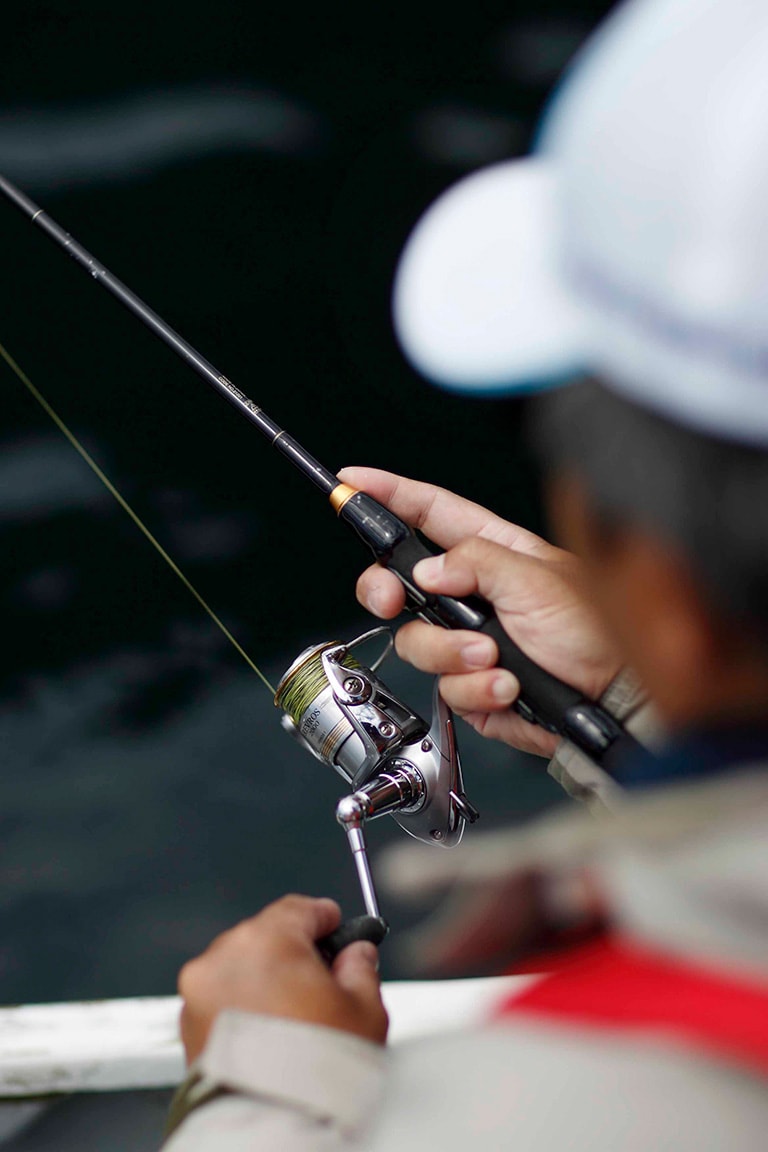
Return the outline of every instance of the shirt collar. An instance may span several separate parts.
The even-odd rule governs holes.
[[[710,777],[757,762],[768,762],[768,724],[755,724],[746,726],[716,727],[701,726],[675,735],[661,748],[652,753],[644,748],[631,753],[620,767],[616,775],[617,782],[629,789],[646,787],[663,783]]]

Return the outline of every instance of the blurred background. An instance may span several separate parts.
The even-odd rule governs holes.
[[[233,0],[185,5],[31,1],[4,11],[4,59],[0,82],[0,168],[328,467],[362,462],[445,484],[538,531],[543,529],[536,473],[523,444],[521,403],[458,399],[435,391],[405,365],[390,330],[389,291],[398,252],[420,213],[441,190],[470,169],[527,151],[541,107],[571,56],[608,6],[603,0],[316,6],[305,10]],[[268,694],[4,365],[0,367],[0,511],[3,650],[0,713],[0,1000],[10,1002],[171,993],[179,966],[222,929],[288,889],[335,895],[350,915],[361,911],[353,867],[332,814],[341,782],[284,737]],[[353,586],[366,557],[323,500],[249,425],[8,205],[0,203],[0,240],[4,266],[0,339],[275,683],[302,647],[320,640],[350,638],[372,623],[356,605]],[[562,799],[540,766],[461,730],[468,795],[482,811],[482,827],[522,819]],[[383,674],[408,700],[429,709],[430,682],[394,663]],[[369,829],[373,852],[402,835],[389,820]],[[385,911],[398,930],[416,914],[384,897]],[[384,976],[402,975],[393,946],[384,953]]]

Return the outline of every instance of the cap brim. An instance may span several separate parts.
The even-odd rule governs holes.
[[[396,333],[406,356],[429,380],[456,391],[510,392],[547,386],[579,371],[585,360],[584,324],[576,304],[562,284],[557,265],[556,188],[554,174],[547,160],[535,158],[501,163],[474,173],[449,189],[427,211],[411,234],[398,266],[394,289],[393,314]]]

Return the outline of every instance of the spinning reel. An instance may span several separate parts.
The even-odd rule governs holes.
[[[274,703],[284,711],[280,724],[319,760],[335,769],[353,789],[337,805],[336,816],[348,837],[369,916],[381,918],[368,862],[364,831],[366,821],[389,813],[407,833],[427,843],[451,848],[460,842],[466,823],[473,823],[479,815],[465,796],[452,714],[434,686],[433,716],[430,724],[393,694],[375,672],[392,649],[393,637],[388,627],[375,628],[346,644],[328,642],[305,649],[287,670],[277,687]],[[352,652],[376,636],[387,635],[386,648],[370,668],[359,661]]]

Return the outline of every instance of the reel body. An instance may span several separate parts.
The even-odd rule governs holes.
[[[285,711],[280,723],[318,759],[336,770],[353,789],[353,795],[342,800],[336,816],[346,828],[350,819],[360,823],[388,812],[407,833],[425,842],[451,848],[460,842],[466,823],[474,821],[478,815],[465,796],[452,714],[435,687],[432,720],[429,724],[388,688],[375,672],[393,646],[392,634],[386,626],[366,633],[347,644],[329,642],[306,649],[290,666],[277,687],[274,703]],[[351,655],[354,649],[378,635],[388,635],[387,648],[370,668]]]

